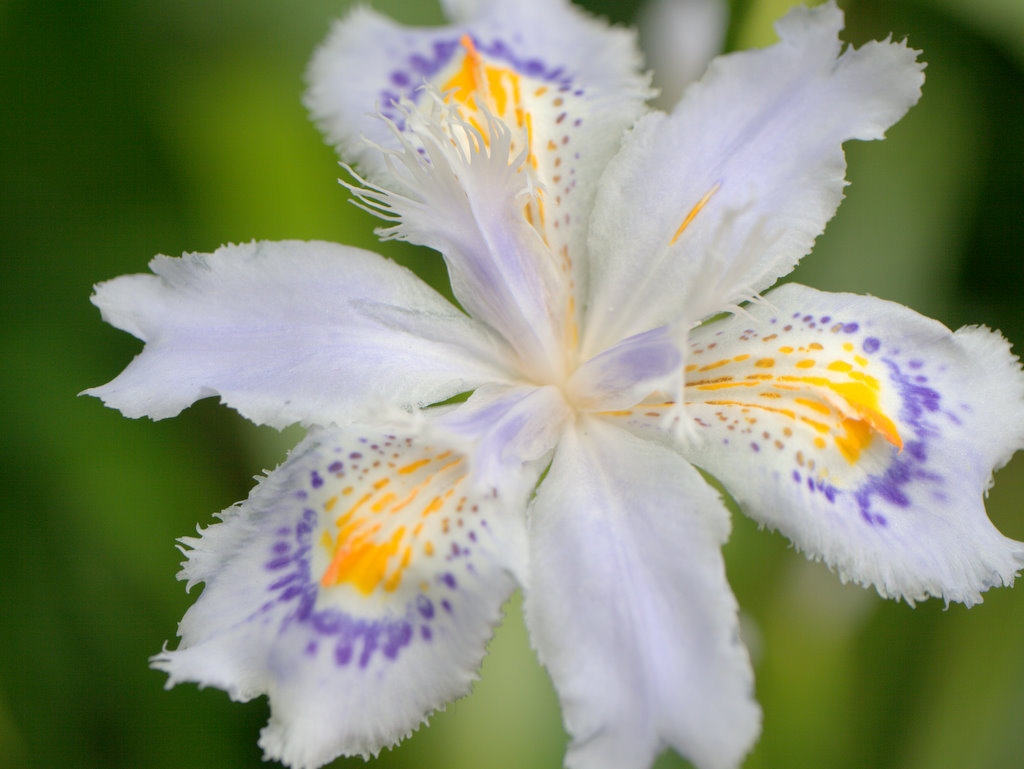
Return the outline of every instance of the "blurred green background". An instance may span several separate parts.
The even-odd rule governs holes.
[[[375,248],[372,220],[347,203],[335,158],[306,118],[300,100],[307,57],[345,6],[344,0],[0,0],[0,265],[3,323],[0,339],[0,475],[4,496],[0,577],[0,767],[253,767],[261,765],[255,736],[268,715],[265,700],[235,705],[220,691],[183,686],[165,693],[162,675],[146,667],[191,601],[174,577],[180,557],[172,542],[249,492],[253,474],[277,464],[298,435],[257,428],[212,402],[201,402],[173,421],[131,421],[76,392],[111,379],[141,347],[136,340],[103,324],[88,299],[92,282],[144,269],[154,253],[178,254],[251,239],[318,238]],[[931,600],[913,610],[839,581],[739,515],[726,554],[730,579],[743,609],[765,716],[763,737],[745,765],[749,769],[793,767],[995,768],[1024,766],[1024,588],[995,590],[970,611]],[[1024,162],[1024,4],[1017,0],[849,0],[847,38],[857,43],[892,32],[924,50],[928,66],[924,100],[880,143],[850,145],[848,201],[795,278],[823,289],[865,292],[906,303],[952,326],[979,322],[1000,328],[1024,350],[1024,229],[1021,225]],[[495,639],[474,693],[432,718],[432,726],[379,759],[380,767],[559,767],[565,743],[555,696],[529,648],[516,599]],[[1024,457],[998,474],[988,511],[1005,534],[1024,540]],[[771,42],[770,24],[787,2],[735,2],[728,40],[733,48]],[[439,20],[433,2],[374,0],[373,5],[410,24]],[[439,259],[390,243],[384,251],[434,281],[444,281]],[[618,21],[629,22],[635,5],[596,0],[585,5]],[[659,768],[687,766],[666,755]]]

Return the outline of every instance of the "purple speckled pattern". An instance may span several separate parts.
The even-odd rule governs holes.
[[[459,620],[459,603],[469,599],[462,586],[480,574],[473,555],[489,525],[478,511],[485,500],[467,502],[441,510],[432,531],[437,550],[430,544],[429,556],[417,555],[416,573],[391,592],[379,588],[365,597],[350,585],[324,586],[321,582],[324,558],[315,555],[324,546],[320,541],[335,515],[328,512],[338,494],[360,484],[366,489],[384,488],[377,478],[391,477],[393,487],[405,478],[415,489],[418,482],[424,490],[423,505],[430,501],[430,486],[422,486],[423,479],[444,471],[426,460],[451,454],[417,446],[412,439],[386,435],[377,439],[359,438],[334,447],[320,446],[297,457],[294,468],[287,467],[299,488],[292,487],[275,502],[272,515],[278,522],[261,545],[265,588],[263,601],[245,622],[257,623],[265,619],[280,624],[279,633],[304,635],[303,654],[314,661],[326,654],[335,666],[366,668],[378,661],[396,662],[412,644],[435,644],[439,637],[450,638]],[[429,520],[410,503],[401,509]],[[395,517],[382,507],[381,515]],[[426,465],[420,477],[419,464]]]
[[[706,468],[724,481],[749,482],[749,473],[771,473],[772,494],[793,501],[784,503],[824,510],[871,527],[888,527],[897,511],[925,510],[948,499],[946,471],[933,462],[931,446],[947,438],[947,428],[960,425],[970,411],[969,404],[950,405],[932,381],[947,368],[940,362],[929,362],[899,342],[870,317],[789,309],[784,316],[745,318],[738,316],[695,332],[687,360],[686,417],[707,443],[700,456]],[[646,413],[642,404],[622,419],[641,435],[660,428],[666,412],[663,404],[652,403]],[[863,422],[857,408],[869,408],[892,422],[898,435],[890,440]],[[768,461],[738,476],[741,451]],[[867,438],[845,429],[843,419],[862,424]],[[748,438],[739,445],[729,439],[736,435]]]
[[[267,588],[268,599],[260,611],[270,611],[276,603],[286,605],[282,631],[293,625],[301,626],[310,638],[305,650],[310,657],[328,652],[339,667],[355,663],[364,669],[378,653],[390,660],[396,659],[402,650],[415,640],[415,628],[419,629],[420,642],[429,642],[433,634],[427,625],[434,614],[423,610],[424,602],[429,606],[431,601],[422,595],[405,607],[398,616],[382,619],[366,619],[354,616],[335,608],[317,608],[317,600],[321,588],[318,581],[311,572],[310,559],[313,535],[318,525],[318,516],[315,510],[306,507],[294,527],[289,527],[284,535],[272,541],[269,558],[264,565],[265,570],[275,576]]]
[[[1016,565],[1002,537],[985,517],[982,497],[997,453],[986,438],[999,407],[987,401],[1018,369],[997,336],[977,328],[955,333],[905,308],[873,298],[829,295],[791,283],[767,295],[767,303],[750,305],[747,312],[693,330],[686,362],[685,409],[675,414],[654,398],[616,419],[626,428],[645,436],[663,428],[667,416],[686,421],[684,449],[693,462],[717,478],[751,517],[784,533],[811,556],[824,559],[844,577],[876,586],[881,594],[917,600],[933,594],[973,604],[986,587],[1007,582]]]
[[[428,49],[421,50],[407,55],[400,66],[390,73],[389,80],[394,87],[404,89],[411,87],[415,88],[421,83],[434,77],[451,63],[455,54],[464,51],[460,35],[445,39],[432,41]],[[485,39],[475,35],[469,35],[477,51],[498,62],[502,62],[518,73],[559,85],[571,85],[563,67],[553,67],[536,58],[525,59],[517,53],[514,47],[501,38],[495,37]],[[410,44],[416,44],[410,39]]]
[[[378,93],[378,100],[382,113],[402,129],[405,117],[397,106],[403,97],[417,102],[424,82],[433,82],[465,49],[459,36],[426,42],[410,37],[407,42],[414,51],[398,58],[399,64],[388,74],[388,85]],[[571,78],[562,66],[552,66],[537,58],[525,58],[517,54],[515,46],[499,37],[484,37],[476,35],[468,35],[477,51],[496,65],[504,66],[518,73],[577,95],[582,95],[582,89],[573,89]],[[444,83],[434,83],[440,87]]]
[[[509,573],[509,557],[521,558],[524,533],[518,521],[508,530],[493,490],[481,493],[467,481],[466,457],[417,423],[400,416],[386,427],[334,429],[313,428],[280,468],[263,480],[246,501],[224,512],[221,522],[182,542],[189,548],[181,576],[192,584],[203,582],[203,591],[179,627],[181,644],[154,657],[153,665],[169,674],[171,683],[193,681],[206,685],[212,659],[217,667],[217,685],[243,701],[267,693],[273,719],[324,719],[331,730],[376,728],[409,697],[429,693],[403,715],[410,727],[424,712],[466,692],[505,601],[516,584]]]
[[[897,388],[901,401],[900,424],[911,431],[913,438],[906,436],[902,452],[893,457],[884,474],[869,476],[867,482],[855,492],[855,498],[865,520],[882,525],[886,524],[886,516],[874,510],[880,501],[899,508],[909,508],[912,503],[909,488],[915,481],[935,495],[943,493],[944,476],[928,466],[928,443],[943,437],[939,420],[943,415],[941,394],[927,385],[929,378],[921,372],[910,376],[906,374],[897,358],[899,351],[894,349],[883,361],[890,369],[890,382]],[[958,422],[959,418],[951,412],[945,414],[947,419]],[[875,338],[874,350],[880,349],[881,343]],[[923,367],[917,360],[917,371]],[[931,500],[923,500],[926,505]]]

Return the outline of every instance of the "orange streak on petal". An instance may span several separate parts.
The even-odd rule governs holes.
[[[715,184],[702,198],[687,215],[673,237],[670,241],[669,245],[673,245],[713,195],[719,188],[720,184]]]

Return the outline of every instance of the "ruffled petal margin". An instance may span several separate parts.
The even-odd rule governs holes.
[[[811,557],[824,560],[844,579],[875,587],[881,595],[915,601],[931,596],[972,605],[990,587],[1011,584],[1024,563],[1024,545],[1000,534],[986,516],[983,501],[995,471],[1024,445],[1024,373],[999,333],[969,326],[955,332],[898,304],[869,297],[825,293],[791,283],[772,292],[741,315],[704,325],[693,332],[687,369],[684,455],[719,479],[749,516],[783,533]],[[648,404],[621,418],[623,423],[660,430],[664,404]]]
[[[281,428],[296,422],[321,425],[348,424],[383,405],[413,408],[439,402],[486,382],[506,380],[511,352],[499,339],[468,318],[408,270],[368,251],[322,242],[285,241],[226,246],[211,254],[189,254],[181,258],[157,257],[151,264],[154,275],[127,275],[98,285],[93,298],[105,320],[147,342],[145,348],[119,376],[106,385],[85,391],[130,417],[148,416],[157,419],[173,416],[198,399],[215,395],[253,421]]]
[[[516,585],[508,571],[524,568],[525,529],[521,516],[508,516],[498,496],[470,491],[467,457],[428,439],[407,424],[393,430],[316,430],[239,505],[223,512],[221,522],[182,542],[189,548],[180,578],[206,586],[179,626],[180,646],[153,657],[153,666],[169,674],[168,687],[187,680],[224,689],[235,700],[268,694],[272,716],[259,741],[267,756],[299,769],[318,767],[340,755],[373,754],[403,738],[437,708],[469,690],[502,604]]]
[[[632,31],[610,27],[563,0],[521,0],[515,3],[460,3],[451,9],[465,24],[430,29],[405,27],[361,7],[337,23],[310,63],[307,105],[328,138],[374,187],[429,204],[426,210],[458,210],[457,217],[430,216],[430,227],[395,227],[402,236],[442,250],[452,269],[453,291],[469,312],[505,333],[546,325],[549,313],[555,321],[554,332],[543,330],[553,343],[574,345],[587,282],[585,240],[599,176],[619,147],[623,134],[645,110],[644,101],[651,93]],[[418,124],[409,111],[431,112],[432,94],[440,93],[495,159],[488,184],[474,184],[484,163],[459,163],[464,190],[426,190],[388,155],[410,140],[418,152],[422,139],[408,129]],[[475,282],[487,272],[511,279],[510,293],[523,305],[515,324],[502,323],[489,303],[498,286],[493,280],[483,296],[463,289],[468,276]],[[550,284],[552,274],[562,285],[549,297],[535,291],[525,296],[515,288],[524,283]],[[529,183],[531,194],[526,200],[504,194],[509,185],[499,180],[498,169],[520,182],[519,192]],[[455,143],[472,148],[475,139],[456,130]],[[498,312],[515,312],[514,303],[505,302]],[[532,240],[523,236],[520,224],[534,231]]]
[[[904,43],[874,42],[844,51],[838,35],[843,25],[843,13],[831,2],[818,8],[796,8],[775,25],[782,42],[763,50],[736,53],[716,59],[700,81],[691,85],[670,117],[658,113],[642,118],[604,174],[591,221],[589,244],[594,279],[589,296],[584,353],[591,356],[621,338],[673,321],[695,323],[748,299],[773,284],[807,254],[840,203],[846,181],[843,141],[877,139],[919,99],[924,66]]]
[[[752,675],[748,655],[738,636],[737,605],[727,584],[720,549],[729,532],[728,514],[716,492],[679,455],[659,445],[638,438],[595,417],[585,417],[566,431],[530,511],[530,570],[526,593],[526,613],[533,643],[555,682],[572,742],[565,763],[571,769],[646,769],[666,746],[675,749],[701,769],[730,769],[739,765],[760,731],[760,711],[752,695]]]

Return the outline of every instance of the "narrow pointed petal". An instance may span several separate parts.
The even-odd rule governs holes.
[[[566,422],[572,419],[572,412],[558,388],[551,386],[538,387],[519,385],[508,386],[492,385],[477,389],[466,403],[434,420],[437,427],[468,442],[472,449],[473,481],[484,488],[496,488],[504,499],[521,500],[523,509],[551,455]]]
[[[406,269],[367,251],[327,243],[279,242],[226,246],[211,254],[191,254],[180,258],[157,257],[150,266],[155,274],[126,276],[98,285],[93,299],[107,321],[147,342],[144,350],[112,383],[86,391],[131,417],[147,415],[155,419],[173,416],[199,398],[217,395],[252,421],[282,427],[292,423],[347,424],[363,411],[384,403],[413,407],[438,402],[485,382],[505,379],[509,350]]]
[[[832,2],[814,9],[797,8],[776,24],[781,42],[769,49],[727,55],[714,61],[701,81],[692,85],[671,116],[651,115],[640,121],[605,174],[594,212],[589,239],[593,272],[601,281],[591,286],[584,353],[590,353],[623,337],[674,321],[698,322],[767,288],[805,256],[841,201],[846,165],[841,144],[850,139],[877,139],[917,101],[924,76],[915,52],[902,43],[876,42],[843,51],[838,36],[844,17]]]
[[[1024,544],[1000,535],[985,514],[983,498],[997,470],[1024,444],[1024,376],[1002,337],[985,329],[970,326],[954,332],[899,305],[868,297],[823,293],[792,283],[768,294],[765,302],[748,307],[749,316],[736,316],[695,329],[687,368],[686,405],[689,439],[683,450],[694,462],[716,476],[749,515],[788,536],[811,557],[823,559],[844,579],[875,586],[881,595],[913,601],[932,596],[973,605],[989,587],[1011,584],[1024,563]],[[630,419],[637,425],[646,419],[639,407]]]
[[[408,100],[429,112],[431,89],[445,94],[449,104],[486,139],[492,117],[505,125],[510,139],[503,162],[521,162],[534,194],[518,203],[515,219],[526,221],[541,243],[536,255],[525,254],[534,260],[538,275],[553,269],[563,282],[561,295],[548,307],[558,315],[557,341],[575,342],[587,277],[584,254],[587,225],[599,176],[619,146],[623,134],[642,113],[649,92],[632,32],[611,28],[562,0],[524,0],[516,3],[462,3],[452,10],[467,24],[431,29],[402,27],[366,9],[358,9],[338,23],[310,64],[307,104],[332,144],[372,183],[401,194],[415,193],[406,175],[396,175],[377,146],[399,151],[401,142],[374,113],[378,111],[404,132],[411,124],[402,105]],[[478,240],[500,244],[496,230],[516,228],[499,200],[503,218],[477,216]],[[490,259],[513,259],[513,252],[499,252]],[[464,254],[464,258],[486,258],[478,252]],[[466,190],[474,200],[480,190]]]
[[[155,656],[153,666],[169,674],[168,686],[187,681],[224,688],[237,701],[268,694],[272,716],[259,741],[267,756],[299,769],[318,767],[340,755],[371,754],[409,734],[435,709],[469,689],[504,601],[515,586],[506,569],[522,569],[525,535],[522,519],[505,517],[498,498],[467,492],[467,458],[405,426],[401,430],[315,431],[243,503],[224,512],[223,520],[184,542],[190,549],[180,578],[206,586],[179,626],[180,647]]]
[[[701,769],[727,769],[738,766],[759,732],[760,712],[752,697],[752,674],[747,654],[738,637],[736,603],[727,584],[720,549],[728,535],[729,521],[721,500],[696,471],[672,451],[629,434],[594,417],[586,417],[566,432],[531,510],[530,538],[531,560],[525,607],[532,640],[560,695],[566,726],[573,740],[565,764],[572,769],[646,769],[666,746],[677,750]]]
[[[627,408],[639,402],[652,391],[665,389],[678,391],[683,357],[677,342],[668,327],[660,327],[625,340],[592,358],[577,369],[567,386],[574,403],[583,410],[596,411]]]
[[[701,77],[712,59],[722,53],[729,20],[729,4],[724,0],[650,0],[643,4],[638,21],[642,47],[646,55],[648,64],[654,74],[654,85],[661,91],[653,103],[661,109],[670,110],[676,105],[687,86]]]

